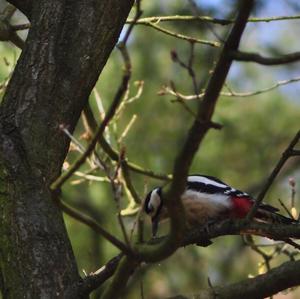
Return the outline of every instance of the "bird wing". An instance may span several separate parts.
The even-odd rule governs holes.
[[[230,186],[224,182],[212,176],[202,175],[190,175],[187,179],[187,189],[209,194],[222,194],[236,198],[240,198],[246,203],[245,201],[249,201],[251,207],[254,204],[255,200],[247,193],[240,190],[234,188]],[[275,213],[280,210],[268,204],[262,203],[258,206],[262,209],[269,212]]]
[[[195,190],[196,191],[211,194],[222,194],[230,196],[243,197],[249,197],[251,200],[251,196],[246,193],[239,190],[233,188],[227,184],[220,180],[211,176],[201,175],[192,175],[187,177],[187,189]]]

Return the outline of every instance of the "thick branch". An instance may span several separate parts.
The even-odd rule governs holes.
[[[270,270],[266,273],[246,280],[226,286],[219,287],[215,287],[212,289],[204,290],[198,294],[195,294],[191,296],[180,296],[170,297],[167,299],[185,299],[198,298],[213,299],[217,298],[222,299],[241,299],[266,298],[286,289],[296,286],[300,284],[300,261],[287,262],[276,268]]]
[[[134,0],[115,0],[107,1],[95,0],[67,1],[53,0],[34,1],[30,14],[31,26],[25,45],[3,99],[0,110],[0,176],[2,171],[8,176],[4,180],[8,193],[0,196],[0,224],[1,270],[6,289],[10,291],[6,298],[61,297],[67,298],[64,290],[79,278],[74,258],[60,211],[54,203],[48,186],[59,174],[69,146],[69,140],[58,127],[63,124],[72,132],[105,63],[118,38],[120,32],[131,8]],[[18,1],[10,1],[28,15],[31,1],[26,0]],[[78,294],[74,298],[80,298]]]
[[[91,292],[99,287],[114,274],[120,261],[122,257],[121,253],[113,258],[102,267],[98,270],[92,273],[91,273],[86,277],[73,285],[72,286],[69,291],[70,295],[73,294],[80,294],[84,296],[88,295]],[[72,296],[69,297],[72,298]]]
[[[238,61],[247,62],[254,62],[259,64],[272,66],[273,65],[278,65],[291,63],[296,62],[300,60],[300,52],[296,52],[279,56],[277,57],[267,57],[263,56],[258,53],[252,53],[237,51],[231,53],[232,56],[234,60]]]
[[[181,246],[186,246],[192,244],[197,244],[201,246],[207,245],[209,240],[222,236],[233,235],[239,235],[245,233],[251,233],[251,234],[264,236],[270,239],[277,240],[286,240],[290,238],[300,239],[300,225],[298,224],[289,225],[281,224],[270,224],[255,222],[238,221],[234,221],[229,219],[230,220],[223,221],[210,226],[209,231],[204,227],[197,227],[187,232]]]
[[[104,299],[119,298],[129,278],[132,274],[139,262],[130,258],[126,256],[122,258],[122,259],[119,263],[119,265],[113,278],[113,280],[110,287],[106,289],[100,299]]]
[[[269,224],[254,222],[248,223],[244,221],[234,221],[229,219],[210,226],[209,230],[205,227],[202,226],[193,228],[185,233],[185,237],[179,247],[184,247],[189,245],[208,246],[212,244],[210,240],[223,236],[235,235],[239,235],[243,232],[249,232],[275,240],[286,240],[290,238],[300,239],[300,225]],[[92,291],[100,286],[115,273],[115,271],[120,259],[120,255],[118,255],[100,269],[94,273],[92,273],[83,280],[78,286],[84,293]],[[149,241],[147,245],[153,245],[164,242],[167,238],[165,235],[164,237],[156,238]],[[150,257],[145,260],[148,263],[157,262]]]

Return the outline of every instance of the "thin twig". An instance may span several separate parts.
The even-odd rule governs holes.
[[[300,245],[295,242],[294,241],[290,239],[283,240],[286,242],[286,243],[290,245],[299,250],[300,250]]]
[[[210,22],[203,22],[203,23],[208,29],[217,39],[218,40],[222,43],[224,43],[223,37],[222,39],[219,34],[217,34],[214,28]],[[201,10],[199,10],[197,3],[193,0],[189,0],[187,1],[191,4],[193,12],[193,15],[198,16],[202,13]]]
[[[291,79],[279,81],[271,86],[266,88],[254,91],[246,92],[236,92],[231,89],[227,92],[221,92],[220,95],[226,97],[249,97],[262,94],[268,92],[281,86],[287,85],[293,83],[299,82],[300,81],[300,77],[296,77]],[[159,91],[159,95],[164,95],[169,94],[186,101],[195,100],[203,98],[204,94],[204,92],[198,94],[192,95],[185,95],[181,93],[178,92],[174,93],[171,88],[167,86],[163,86],[161,90]],[[229,89],[228,85],[226,88]]]
[[[178,96],[178,101],[189,114],[193,116],[194,119],[197,119],[197,114],[189,107],[185,101],[181,100],[180,96],[179,98]],[[171,81],[170,84],[172,90],[174,94],[177,94],[175,85],[173,81]]]
[[[272,255],[267,254],[256,245],[253,239],[252,235],[246,235],[246,238],[245,236],[244,240],[246,244],[246,245],[250,246],[252,250],[258,253],[263,259],[266,266],[269,272],[270,268],[271,270],[270,263],[271,258],[272,260]]]
[[[195,72],[193,68],[194,58],[194,48],[195,44],[194,42],[190,42],[190,53],[188,61],[188,63],[186,63],[180,59],[180,58],[175,50],[171,51],[171,57],[173,61],[174,62],[179,64],[182,68],[186,70],[188,74],[191,78],[193,83],[193,89],[195,94],[198,94],[198,86]]]
[[[121,195],[122,184],[119,180],[121,165],[123,158],[125,154],[125,150],[121,149],[119,157],[119,160],[117,164],[114,176],[108,178],[110,179],[113,192],[115,201],[117,206],[117,211],[118,209],[117,215],[118,221],[122,231],[124,239],[128,247],[131,247],[129,238],[121,215],[121,209],[120,205]]]
[[[231,54],[233,59],[237,61],[248,62],[254,62],[259,64],[271,66],[285,64],[296,62],[300,60],[300,52],[295,52],[278,56],[279,57],[266,57],[261,55],[261,54],[253,52],[254,53],[238,51],[233,51]]]
[[[132,256],[134,255],[133,251],[122,242],[116,238],[100,226],[96,221],[89,217],[79,212],[68,206],[64,203],[58,198],[55,202],[63,212],[82,223],[86,224],[88,226],[93,230],[98,233],[123,252],[124,254]]]
[[[125,99],[123,100],[116,113],[116,115],[114,119],[117,120],[119,119],[126,106],[131,103],[135,101],[141,97],[143,90],[144,85],[144,81],[135,81],[134,84],[135,85],[137,86],[137,90],[136,94],[132,97],[131,98],[125,97]],[[128,92],[129,94],[129,90],[128,88]]]
[[[298,142],[300,137],[300,130],[299,130],[291,141],[287,148],[286,149],[283,153],[280,159],[270,175],[265,185],[259,194],[252,208],[249,212],[247,216],[247,220],[251,220],[256,212],[258,207],[262,201],[266,194],[269,189],[285,163],[293,154],[293,149]]]
[[[122,42],[125,44],[126,44],[131,33],[133,29],[133,28],[137,23],[139,19],[143,12],[141,9],[141,0],[137,0],[135,3],[136,8],[135,11],[135,15],[126,32]]]
[[[228,93],[224,92],[221,93],[222,96],[231,97],[248,97],[257,95],[268,92],[281,86],[287,85],[293,83],[299,82],[300,81],[300,77],[295,77],[297,78],[291,78],[293,79],[279,81],[273,85],[269,87],[259,90],[251,92],[245,92],[239,93],[241,92],[235,92],[231,90]]]
[[[134,201],[136,204],[140,204],[141,202],[141,200],[139,196],[132,183],[131,177],[128,164],[125,159],[125,155],[123,159],[121,162],[122,173],[126,186],[130,193],[130,194],[134,200]]]
[[[121,84],[118,89],[115,96],[113,101],[105,117],[100,126],[89,145],[82,156],[70,167],[68,171],[64,173],[51,185],[52,191],[59,190],[66,180],[68,180],[73,174],[85,161],[92,153],[99,139],[102,137],[106,127],[113,117],[122,99],[123,95],[127,89],[131,74],[130,70],[130,66],[127,59],[126,48],[120,45],[121,52],[126,64],[125,72],[123,76]]]
[[[138,115],[134,114],[126,126],[120,137],[119,136],[118,142],[119,144],[123,142],[124,139],[127,135],[131,128],[135,122],[137,118],[137,116]]]
[[[105,182],[109,182],[108,178],[106,177],[102,177],[88,174],[78,171],[77,170],[74,174],[74,175],[84,178],[85,180],[92,181]]]
[[[217,47],[217,48],[221,47],[221,44],[219,42],[215,41],[211,41],[200,39],[193,37],[189,36],[174,32],[170,30],[157,25],[156,23],[146,23],[142,25],[145,25],[151,27],[167,35],[180,39],[195,43],[197,43],[213,47]]]
[[[291,214],[289,210],[286,206],[279,197],[278,200],[280,204],[289,216],[290,218],[295,220],[295,219],[292,214]]]
[[[153,178],[165,181],[170,181],[172,177],[171,175],[162,174],[154,172],[154,171],[142,168],[142,167],[127,160],[123,161],[123,163],[127,163],[126,164],[130,170],[143,175]],[[114,149],[112,147],[106,140],[102,135],[98,141],[100,145],[104,151],[112,160],[117,162],[119,158],[118,152]],[[85,117],[91,132],[93,132],[96,130],[97,124],[89,104],[87,104],[87,105],[84,109],[84,117]]]
[[[225,25],[229,25],[233,23],[234,23],[234,19],[223,19],[215,18],[208,16],[202,16],[180,15],[173,15],[171,16],[156,16],[152,17],[140,18],[136,23],[136,25],[148,25],[148,23],[172,22],[188,22],[192,21],[209,22],[214,24]],[[296,20],[300,19],[300,15],[297,15],[293,16],[276,16],[272,17],[254,18],[249,18],[247,22],[251,22],[255,23],[260,22],[267,22],[292,20]],[[129,19],[125,22],[130,25],[133,21],[133,19]]]

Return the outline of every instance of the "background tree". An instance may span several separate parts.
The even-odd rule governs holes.
[[[237,237],[222,238],[204,250],[194,245],[175,251],[180,246],[190,244],[207,244],[207,240],[221,235],[238,234],[242,228],[280,240],[299,236],[299,227],[274,227],[253,223],[226,222],[213,227],[210,236],[200,228],[185,233],[179,198],[188,172],[200,172],[218,176],[235,186],[251,190],[254,195],[269,188],[264,182],[299,127],[299,103],[295,100],[296,88],[286,88],[282,94],[277,88],[298,81],[296,63],[269,69],[246,64],[231,64],[234,59],[252,61],[264,64],[284,64],[299,60],[299,54],[280,55],[279,50],[286,53],[299,46],[295,40],[298,8],[296,2],[280,3],[272,7],[258,2],[252,10],[253,16],[263,16],[258,19],[250,18],[239,49],[264,52],[272,58],[236,51],[251,9],[252,1],[242,1],[238,9],[233,1],[217,6],[187,1],[166,1],[162,3],[142,2],[143,16],[138,2],[122,34],[119,46],[124,62],[123,78],[120,69],[120,54],[114,51],[87,105],[87,99],[124,23],[132,3],[111,1],[105,6],[99,1],[52,3],[30,1],[14,2],[29,18],[31,27],[25,44],[15,31],[29,28],[28,22],[21,19],[11,6],[3,6],[1,39],[11,41],[23,50],[7,87],[14,64],[13,50],[7,46],[2,46],[5,59],[1,66],[3,100],[1,106],[1,179],[1,253],[2,293],[5,298],[16,298],[24,294],[25,298],[61,297],[68,298],[86,297],[95,288],[94,297],[114,298],[122,293],[122,298],[161,298],[178,293],[200,293],[212,298],[216,291],[221,298],[260,298],[299,284],[297,250],[281,241],[276,243],[259,238],[248,238],[243,242]],[[169,189],[171,226],[162,225],[160,234],[168,236],[150,244],[147,224],[144,237],[142,219],[137,220],[137,212],[147,189],[170,180],[174,161],[173,183]],[[290,213],[297,217],[296,182],[294,178],[287,184],[286,176],[296,174],[299,153],[295,145],[299,138],[297,134],[278,167],[282,183],[276,185],[269,199],[276,205],[279,196]],[[229,284],[258,271],[267,274],[231,286],[207,288],[207,275],[213,285]],[[68,215],[65,219],[79,270],[87,277],[80,279],[58,207]],[[57,178],[71,139],[69,154],[61,176]],[[265,16],[276,14],[276,10],[292,16],[272,19]],[[146,18],[162,14],[183,15],[188,17]],[[221,96],[212,122],[212,114],[220,92]],[[221,19],[202,18],[206,14],[217,16]],[[293,261],[270,270],[287,259]],[[211,131],[201,143],[208,129],[219,129]],[[114,82],[113,78],[121,78],[121,84]],[[279,38],[290,41],[277,43]],[[107,268],[96,270],[105,263]],[[123,289],[130,276],[128,287]],[[121,250],[125,257],[117,255]],[[200,142],[201,150],[196,153]],[[236,10],[238,15],[233,23]]]

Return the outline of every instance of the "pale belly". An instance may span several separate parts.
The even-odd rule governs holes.
[[[185,211],[187,224],[190,226],[199,225],[204,225],[208,222],[212,220],[220,220],[227,217],[230,212],[231,207],[230,202],[226,200],[222,194],[219,198],[210,194],[203,194],[203,196],[199,196],[199,193],[193,191],[187,190],[181,198]],[[163,208],[161,212],[161,220],[168,218],[168,214],[166,208]]]
[[[215,206],[201,202],[197,202],[193,200],[188,199],[184,201],[184,205],[186,216],[186,220],[188,224],[192,226],[195,225],[203,225],[210,221],[211,220],[216,220],[224,218],[227,213],[227,209],[215,207]]]

